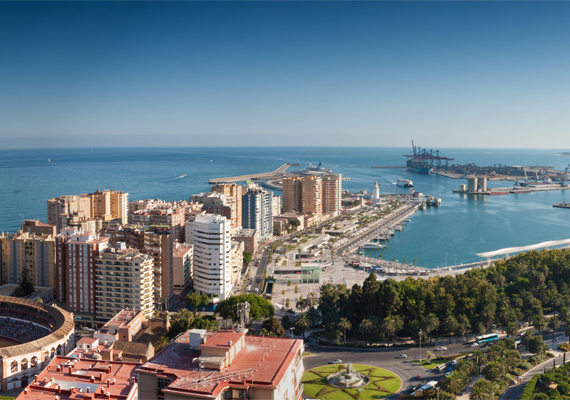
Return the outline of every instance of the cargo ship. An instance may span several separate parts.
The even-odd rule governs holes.
[[[453,159],[445,156],[438,150],[433,150],[423,149],[419,146],[415,146],[413,140],[412,143],[413,154],[404,156],[409,158],[406,164],[408,170],[416,173],[425,174],[429,174],[433,171],[435,166],[446,168],[449,166],[449,161],[453,161]],[[443,162],[446,165],[442,165]]]
[[[427,162],[415,159],[411,159],[407,161],[406,165],[408,170],[412,172],[423,174],[429,174],[433,171],[433,167],[428,163]]]

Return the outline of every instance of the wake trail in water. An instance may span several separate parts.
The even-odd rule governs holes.
[[[162,182],[165,182],[174,181],[182,179],[187,177],[187,174],[184,174],[177,177],[173,178],[171,178],[167,179]]]

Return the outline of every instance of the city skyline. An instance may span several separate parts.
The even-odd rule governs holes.
[[[501,148],[569,148],[570,141],[564,137],[570,123],[566,110],[570,102],[569,57],[564,53],[570,4],[562,2],[360,2],[184,2],[180,3],[0,2],[0,49],[4,59],[0,69],[6,78],[0,98],[0,136],[5,148],[55,147],[238,146],[354,146],[409,147],[410,139],[438,147]]]

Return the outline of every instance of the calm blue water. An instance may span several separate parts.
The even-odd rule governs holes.
[[[344,187],[352,191],[367,190],[371,193],[375,180],[379,181],[383,193],[405,192],[394,185],[396,179],[404,174],[404,169],[371,169],[372,165],[405,165],[403,154],[409,154],[411,149],[354,148],[163,148],[159,149],[110,149],[4,150],[0,152],[0,230],[13,232],[18,229],[22,217],[46,220],[46,199],[60,195],[92,192],[97,189],[120,189],[129,193],[130,199],[159,198],[170,201],[188,198],[190,194],[209,190],[209,178],[271,171],[285,162],[299,162],[304,168],[310,163],[320,163],[353,180],[344,182]],[[569,226],[570,210],[553,208],[553,203],[570,201],[570,192],[559,191],[500,196],[482,196],[473,198],[452,193],[463,181],[432,175],[428,176],[408,173],[406,177],[412,179],[416,190],[443,198],[442,207],[417,212],[402,232],[397,232],[386,249],[382,250],[383,258],[412,261],[416,258],[421,266],[436,267],[454,263],[478,261],[475,253],[550,240],[570,238]],[[570,162],[570,157],[561,156],[559,150],[488,150],[444,149],[444,154],[455,159],[457,163],[524,165],[547,165],[563,170]],[[507,186],[513,183],[491,182],[492,186]]]

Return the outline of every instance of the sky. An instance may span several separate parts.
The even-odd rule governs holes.
[[[216,1],[202,2],[0,2],[0,148],[139,146],[340,146],[409,147],[411,139],[424,147],[525,148],[570,148],[570,2],[341,2]]]

